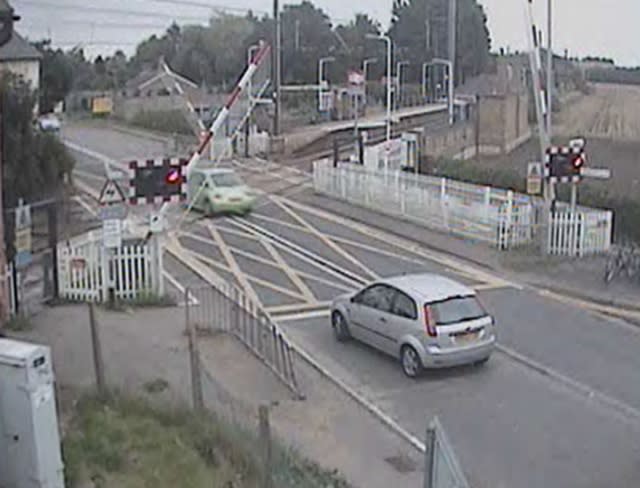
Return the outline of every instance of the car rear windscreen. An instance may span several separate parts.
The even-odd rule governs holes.
[[[233,187],[240,186],[243,184],[241,179],[237,175],[233,173],[223,173],[219,174],[212,175],[212,179],[216,187]]]
[[[434,320],[436,325],[448,325],[484,317],[488,314],[487,313],[475,296],[458,296],[430,304]]]

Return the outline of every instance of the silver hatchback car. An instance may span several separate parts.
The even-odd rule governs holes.
[[[405,374],[412,378],[420,375],[424,368],[437,368],[474,363],[484,363],[489,359],[496,342],[496,331],[493,317],[488,314],[477,299],[475,291],[464,285],[442,276],[434,274],[414,274],[386,279],[376,282],[357,292],[339,297],[332,304],[331,320],[336,339],[343,341],[353,337],[399,359]]]

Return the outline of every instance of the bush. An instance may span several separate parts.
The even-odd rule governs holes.
[[[161,132],[183,134],[193,136],[193,129],[185,118],[182,110],[163,110],[153,111],[141,110],[130,121],[131,124],[145,129]]]

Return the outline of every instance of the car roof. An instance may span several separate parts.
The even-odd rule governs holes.
[[[475,291],[471,288],[463,284],[441,275],[430,273],[423,273],[419,274],[408,274],[385,279],[379,282],[390,285],[403,291],[422,301],[429,302],[440,301],[455,296],[464,296],[475,295]]]

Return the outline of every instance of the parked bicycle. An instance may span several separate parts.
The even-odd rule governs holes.
[[[632,280],[640,278],[640,247],[634,243],[629,243],[620,246],[616,246],[610,253],[607,260],[604,277],[604,281],[608,284],[614,280],[619,275],[625,274],[628,279]]]

